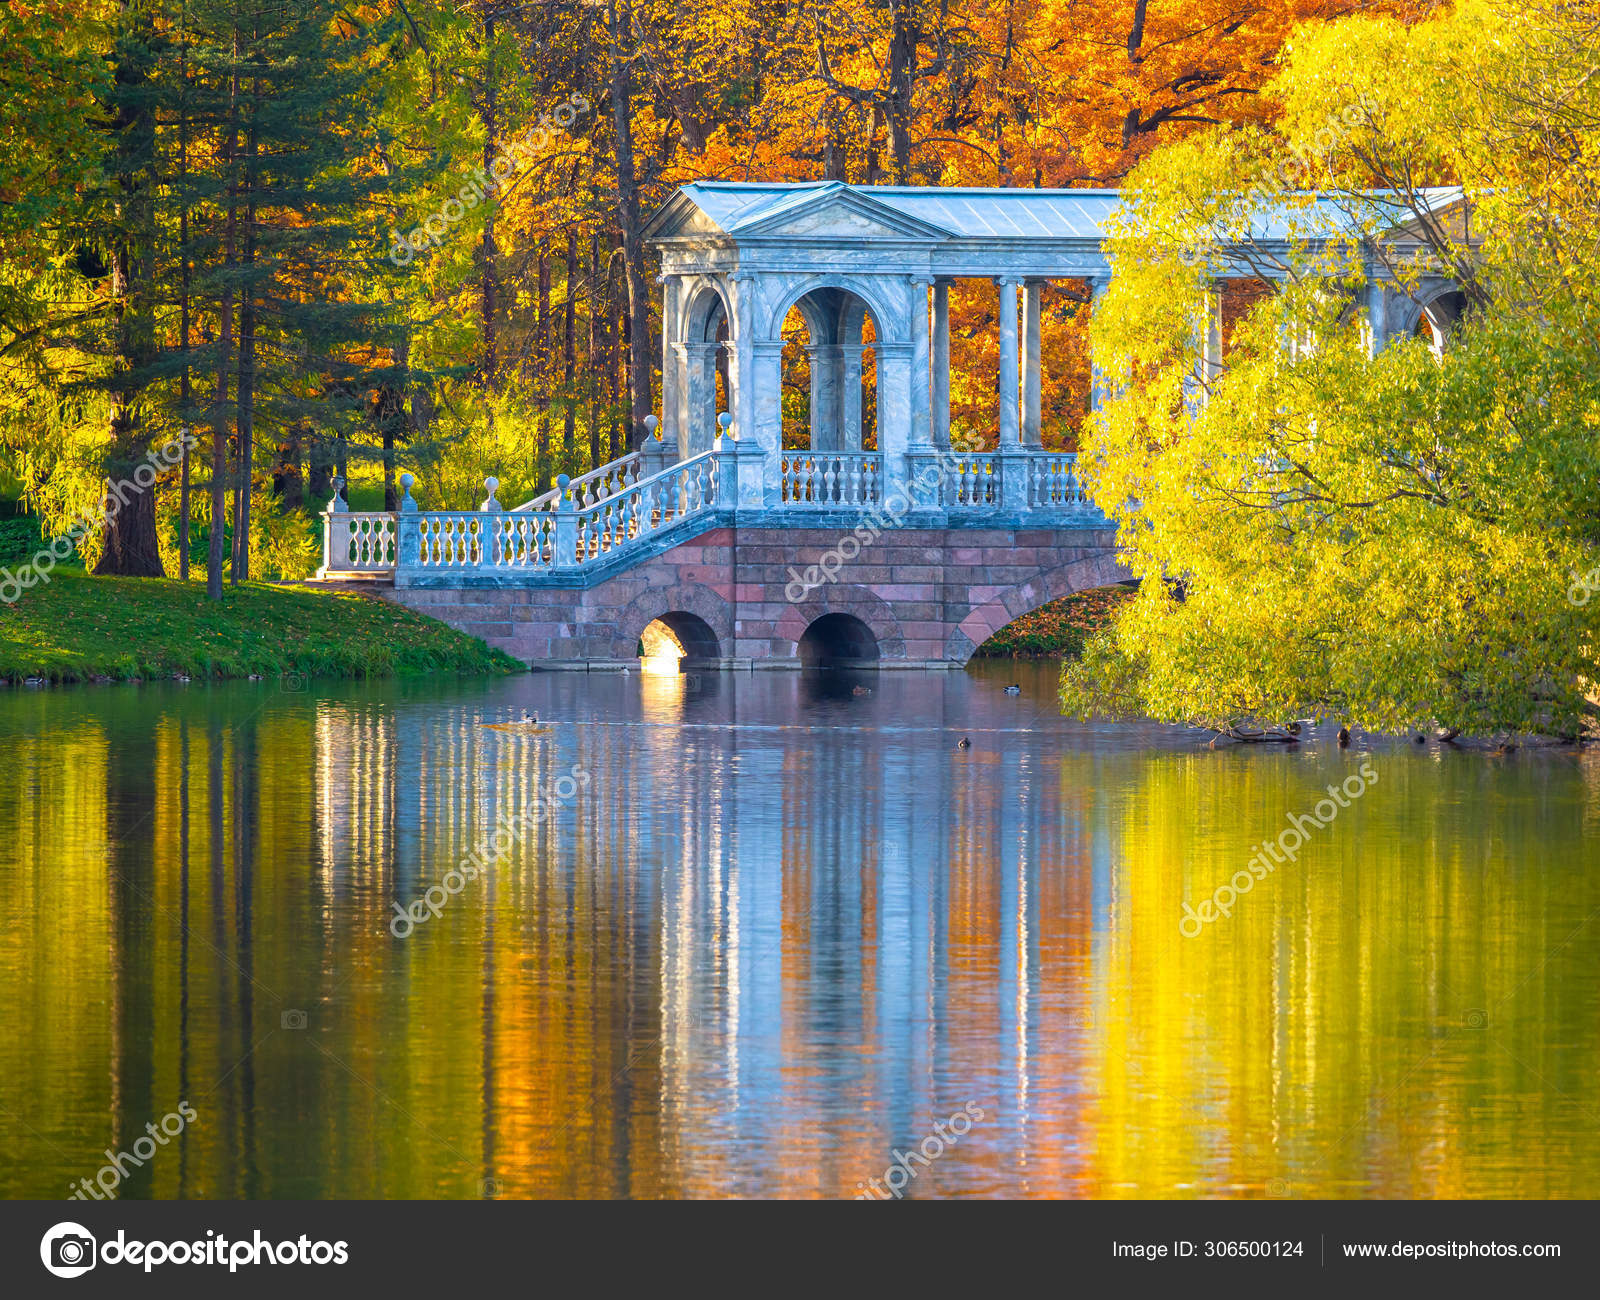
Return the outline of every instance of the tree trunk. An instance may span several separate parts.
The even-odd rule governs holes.
[[[153,277],[154,193],[149,172],[155,149],[156,120],[149,104],[138,92],[150,80],[144,59],[152,33],[142,5],[124,0],[119,21],[118,57],[114,71],[116,93],[112,158],[119,190],[116,234],[110,256],[116,385],[111,393],[110,446],[106,457],[107,487],[117,503],[106,512],[102,552],[94,571],[98,574],[165,577],[158,548],[153,480],[141,483],[135,477],[140,466],[150,471],[144,456],[150,438],[144,427],[142,395],[157,354],[151,298]]]
[[[308,421],[298,420],[288,426],[277,448],[277,460],[273,475],[273,487],[280,504],[285,511],[302,509],[305,501],[305,483],[303,469],[305,437],[308,429]]]
[[[334,472],[333,448],[328,440],[313,433],[307,451],[308,469],[306,491],[315,509],[319,511],[326,505],[332,494],[331,480]]]
[[[479,248],[481,336],[481,369],[484,380],[491,392],[497,391],[498,359],[497,319],[498,303],[498,251],[496,237],[497,198],[491,198],[486,205],[483,232]],[[495,54],[496,24],[493,12],[485,12],[482,25],[482,36],[485,55],[485,85],[481,111],[484,139],[482,166],[487,174],[497,155],[498,117],[498,74]]]
[[[549,405],[551,396],[549,382],[551,370],[549,354],[550,338],[550,293],[551,285],[549,261],[545,246],[541,243],[538,261],[538,276],[536,372],[536,385],[541,408],[538,424],[538,441],[539,485],[541,489],[548,487],[553,476],[551,460]]]
[[[571,471],[574,450],[576,405],[575,396],[575,317],[578,258],[576,229],[568,231],[565,270],[566,274],[563,328],[563,382],[564,404],[563,445],[563,467]]]
[[[599,232],[591,232],[589,251],[589,267],[586,289],[587,321],[587,344],[584,373],[587,421],[588,425],[590,469],[597,468],[602,462],[600,429],[598,420],[597,405],[600,372],[597,363],[597,322],[599,317],[596,292],[598,281],[599,243]]]
[[[606,355],[608,378],[608,409],[610,420],[611,459],[621,458],[627,451],[624,427],[619,408],[622,319],[622,310],[618,295],[618,279],[616,275],[616,260],[613,254],[607,261],[606,308],[607,312]]]
[[[178,180],[179,193],[180,319],[180,349],[182,357],[180,380],[180,407],[184,440],[181,451],[179,517],[179,580],[188,581],[190,573],[191,516],[191,446],[190,431],[192,396],[190,356],[191,330],[188,174],[188,97],[186,8],[180,23],[180,83]]]
[[[221,160],[230,173],[227,214],[224,233],[223,288],[219,305],[219,345],[215,395],[211,415],[213,441],[210,530],[207,573],[207,595],[210,600],[220,601],[222,593],[222,572],[225,552],[226,494],[228,475],[228,422],[229,364],[232,339],[233,300],[232,290],[237,230],[237,180],[232,173],[237,145],[238,76],[236,70],[231,78],[227,134],[221,150]],[[239,50],[237,23],[234,28],[233,61],[236,68]]]
[[[631,31],[631,13],[625,0],[608,0],[608,24],[612,58],[611,97],[618,194],[618,224],[621,228],[630,323],[629,339],[630,447],[638,447],[645,435],[644,421],[652,409],[650,306],[644,264],[641,214],[631,125],[631,66],[623,47],[624,31]]]
[[[253,407],[255,395],[255,291],[250,279],[255,263],[256,247],[257,165],[257,121],[260,105],[260,78],[252,80],[250,124],[246,132],[246,211],[239,319],[239,353],[237,398],[238,476],[235,486],[235,511],[232,582],[236,584],[250,579],[250,524],[253,484]]]
[[[893,6],[889,59],[889,91],[885,114],[889,137],[895,185],[906,185],[910,182],[911,132],[916,52],[921,34],[912,16],[912,3],[901,2]]]
[[[165,577],[157,542],[155,495],[153,488],[138,487],[130,480],[124,479],[113,482],[108,479],[108,490],[122,504],[107,514],[103,551],[93,572],[104,575]]]

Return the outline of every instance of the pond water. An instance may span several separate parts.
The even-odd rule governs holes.
[[[1561,750],[1490,754],[1392,741],[1209,749],[1201,734],[1151,726],[1075,725],[1056,715],[1052,666],[989,664],[962,673],[610,675],[538,674],[486,682],[175,684],[6,692],[1,698],[0,1195],[66,1197],[85,1180],[125,1197],[828,1196],[1600,1196],[1600,759]],[[487,727],[526,709],[546,717],[540,729]]]

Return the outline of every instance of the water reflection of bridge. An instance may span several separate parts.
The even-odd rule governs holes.
[[[1600,1187],[1600,1126],[1580,1106],[1600,1053],[1593,1011],[1595,853],[1581,773],[1387,758],[1380,789],[1205,942],[1178,937],[1179,907],[1238,868],[1241,848],[1303,807],[1345,757],[1193,754],[1128,729],[1065,731],[1033,688],[1019,703],[967,674],[880,677],[870,699],[817,699],[813,678],[539,679],[539,708],[562,723],[537,743],[482,729],[482,689],[358,688],[276,700],[255,716],[215,710],[202,696],[53,697],[43,729],[10,723],[17,778],[0,795],[13,836],[0,850],[0,879],[21,922],[0,933],[14,1029],[0,1044],[0,1107],[22,1120],[0,1190],[55,1195],[186,1095],[204,1118],[125,1195],[471,1195],[486,1177],[513,1193],[589,1195],[747,1192],[845,1194],[969,1099],[992,1116],[932,1169],[918,1190],[1176,1194],[1292,1183],[1296,1193],[1591,1193]],[[590,792],[512,847],[499,867],[402,942],[387,930],[393,901],[408,902],[574,762],[592,773]],[[1470,1008],[1493,1008],[1497,1036],[1463,1031]],[[306,1033],[282,1027],[291,1008],[309,1015]]]

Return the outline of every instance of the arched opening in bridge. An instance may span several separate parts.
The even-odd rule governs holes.
[[[879,658],[878,643],[870,628],[861,620],[849,614],[831,613],[820,617],[808,626],[798,642],[797,653],[803,667],[814,668],[859,668],[875,664]]]
[[[863,298],[840,288],[818,288],[801,296],[787,313],[782,329],[784,343],[782,373],[782,446],[787,450],[854,452],[877,449],[877,408],[876,325]]]
[[[729,409],[730,397],[727,369],[727,344],[730,336],[727,306],[715,287],[702,286],[685,307],[684,339],[673,362],[679,369],[677,377],[682,405],[682,431],[678,453],[685,458],[710,449],[718,432],[716,415]]]
[[[972,652],[972,660],[1056,657],[1080,654],[1087,639],[1100,629],[1109,625],[1137,592],[1139,584],[1135,579],[1114,584],[1081,590],[1041,605],[998,628]]]
[[[642,671],[669,675],[683,671],[688,667],[705,666],[721,658],[720,647],[715,633],[703,619],[687,612],[670,612],[651,622],[642,631],[638,648]]]

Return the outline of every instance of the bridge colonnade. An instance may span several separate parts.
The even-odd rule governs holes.
[[[1003,460],[1043,450],[1042,324],[1044,287],[1059,280],[1084,284],[1091,311],[1101,310],[1113,275],[1102,232],[1121,199],[1117,191],[1043,190],[700,182],[684,186],[655,215],[645,233],[662,258],[662,425],[659,445],[646,448],[658,465],[699,454],[713,446],[719,405],[730,411],[733,435],[762,447],[773,506],[784,503],[795,484],[792,463],[863,456],[862,354],[873,351],[877,368],[875,473],[887,487],[911,482],[930,454],[951,449],[950,288],[963,279],[988,279],[998,287],[996,446],[986,455]],[[1438,347],[1459,309],[1442,277],[1424,277],[1420,290],[1402,291],[1374,258],[1366,310],[1374,347],[1425,326]],[[784,454],[782,399],[784,321],[797,308],[809,335],[811,437],[807,453]],[[1221,278],[1197,305],[1197,358],[1190,401],[1201,402],[1222,365]],[[1260,241],[1249,250],[1214,249],[1214,264],[1251,279],[1262,265]],[[1100,409],[1117,387],[1101,363],[1091,358],[1089,412]],[[1422,247],[1400,231],[1393,250],[1403,258]],[[1456,200],[1455,191],[1439,191],[1441,206]]]

